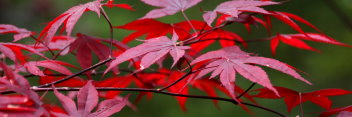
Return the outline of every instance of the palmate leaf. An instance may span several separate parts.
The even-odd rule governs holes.
[[[172,15],[180,11],[183,11],[197,4],[203,0],[140,0],[143,2],[150,5],[158,7],[162,7],[159,9],[155,9],[147,13],[142,19],[150,18],[151,19],[157,18],[169,15]]]
[[[146,40],[145,43],[129,49],[120,55],[114,60],[111,63],[105,72],[106,73],[107,72],[114,67],[123,62],[131,59],[137,57],[142,56],[140,66],[140,70],[147,68],[156,62],[163,57],[169,52],[173,59],[174,60],[173,65],[175,65],[180,58],[185,54],[185,50],[191,48],[187,46],[178,46],[177,43],[178,37],[176,33],[174,33],[172,38],[171,41],[168,37],[164,36],[152,39]]]
[[[208,60],[209,64],[204,67],[207,69],[200,71],[196,78],[199,78],[211,72],[212,72],[210,78],[220,75],[220,81],[231,94],[232,98],[236,98],[234,90],[233,82],[235,81],[236,72],[240,74],[245,78],[251,81],[259,84],[275,92],[275,94],[279,95],[278,91],[273,87],[265,71],[259,67],[251,64],[255,64],[268,67],[274,69],[292,76],[295,78],[305,82],[311,85],[311,83],[303,78],[293,69],[284,63],[281,62],[274,59],[254,56],[251,56],[247,53],[243,51],[237,46],[230,46],[232,47],[227,47],[220,50],[214,51],[209,52],[200,56],[194,60],[193,60],[191,64],[196,64],[200,62]]]
[[[213,11],[209,11],[204,14],[203,13],[203,18],[207,23],[210,26],[217,16],[217,13],[220,13],[232,16],[233,17],[238,17],[238,15],[244,12],[255,12],[265,14],[270,14],[270,13],[262,8],[260,8],[260,6],[264,6],[271,5],[279,4],[279,2],[266,1],[248,0],[234,0],[230,1],[227,1],[222,3],[216,7]]]
[[[339,42],[330,37],[326,36],[322,34],[314,33],[306,33],[302,34],[277,34],[276,36],[272,37],[271,38],[271,50],[273,55],[277,54],[276,53],[276,49],[278,46],[280,41],[286,44],[297,48],[313,51],[319,52],[320,51],[308,45],[303,41],[301,40],[307,40],[317,42],[325,43],[342,46],[348,47],[352,47],[352,46]]]
[[[255,90],[255,91],[259,91],[259,93],[255,95],[253,95],[253,97],[262,98],[275,99],[284,98],[284,100],[286,104],[288,112],[289,112],[295,107],[305,102],[309,101],[325,109],[330,109],[332,104],[332,101],[327,97],[330,96],[334,96],[343,95],[352,94],[352,91],[349,91],[341,89],[327,89],[319,90],[311,92],[301,93],[287,88],[281,87],[275,87],[278,91],[280,95],[280,97],[278,96],[273,92],[269,89],[265,88]]]
[[[70,36],[72,32],[74,26],[85,11],[90,10],[88,11],[92,11],[96,12],[100,17],[100,10],[102,5],[101,4],[102,0],[94,0],[96,1],[86,3],[86,4],[75,6],[71,8],[62,14],[57,17],[52,21],[48,23],[48,24],[43,30],[40,34],[39,38],[43,40],[46,44],[48,44],[54,36],[57,31],[62,24],[64,23],[67,34],[67,36]]]
[[[14,39],[13,41],[15,42],[34,34],[35,33],[27,30],[28,29],[19,28],[15,26],[8,24],[0,24],[0,34],[12,33],[16,34],[12,37],[14,37]]]
[[[91,79],[90,81],[79,90],[77,97],[77,105],[79,106],[76,106],[75,102],[70,98],[60,93],[55,89],[54,88],[54,93],[56,97],[57,97],[68,114],[69,115],[63,114],[65,113],[52,112],[53,114],[57,116],[72,117],[94,117],[98,116],[103,117],[107,117],[115,113],[120,111],[127,103],[127,98],[126,96],[123,100],[117,97],[112,99],[108,99],[101,102],[98,106],[97,111],[96,111],[92,113],[91,112],[98,103],[98,92],[92,83]]]

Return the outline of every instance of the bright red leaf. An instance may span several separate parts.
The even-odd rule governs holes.
[[[319,117],[328,117],[338,113],[341,113],[336,117],[350,117],[352,112],[352,105],[344,107],[343,107],[331,109],[326,111],[322,112]]]
[[[328,96],[336,96],[341,95],[352,94],[352,92],[350,91],[339,89],[325,89],[311,92],[303,93],[298,92],[287,88],[281,87],[275,87],[280,95],[282,97],[277,96],[271,89],[267,89],[265,88],[254,90],[260,92],[252,97],[262,98],[275,99],[284,98],[284,100],[286,104],[288,112],[289,112],[295,107],[307,101],[311,101],[313,103],[321,107],[326,109],[330,109],[332,103]]]
[[[302,49],[308,50],[315,51],[319,52],[319,50],[313,48],[308,45],[304,42],[301,40],[306,40],[318,42],[331,44],[343,46],[350,47],[352,47],[346,44],[344,44],[335,40],[330,37],[321,34],[313,33],[307,33],[303,34],[277,34],[276,36],[272,37],[271,38],[271,50],[273,55],[277,54],[276,53],[276,49],[278,46],[280,41],[291,46]]]
[[[106,6],[110,8],[115,7],[117,7],[129,10],[135,10],[128,4],[114,4],[114,0],[109,0],[104,4],[102,5],[105,6]]]

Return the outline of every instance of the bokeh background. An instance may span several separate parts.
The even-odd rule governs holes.
[[[271,80],[274,85],[287,87],[298,91],[305,92],[328,88],[340,88],[348,90],[352,90],[352,49],[350,48],[320,43],[307,43],[323,52],[321,54],[295,48],[282,44],[278,48],[276,59],[287,63],[307,73],[303,74],[305,78],[312,82],[313,86],[305,84],[293,78],[279,72],[269,69],[265,69],[268,73]],[[341,42],[352,45],[352,31],[351,20],[346,22],[343,18],[352,19],[352,0],[290,0],[280,5],[265,7],[266,9],[289,12],[300,16],[309,21],[316,26],[323,32]],[[217,117],[233,116],[240,117],[251,116],[244,111],[239,107],[226,102],[220,102],[217,109],[210,100],[189,99],[187,103],[187,112],[182,111],[173,97],[155,94],[152,100],[143,99],[138,105],[138,111],[136,112],[129,108],[125,108],[115,116],[130,117],[200,117]],[[50,21],[73,6],[92,1],[90,0],[0,0],[0,24],[11,24],[34,31],[39,32],[45,27],[45,23]],[[122,25],[142,17],[146,13],[155,7],[148,6],[138,0],[117,0],[118,3],[128,3],[137,11],[130,11],[118,8],[105,8],[114,26]],[[99,37],[108,38],[109,30],[107,23],[102,17],[98,18],[96,14],[92,12],[88,12],[82,16],[73,31]],[[252,27],[252,33],[248,33],[242,24],[235,24],[225,28],[231,30],[237,33],[245,39],[258,39],[268,37],[267,33],[262,26]],[[211,10],[225,0],[204,0],[201,3],[187,10],[186,14],[192,19],[202,20],[200,9],[207,10]],[[246,51],[256,53],[261,56],[272,57],[270,51],[269,42],[263,42],[259,43],[250,43]],[[258,100],[261,105],[276,110],[285,114],[289,114],[286,110],[283,100],[266,100]],[[334,103],[332,108],[346,106],[352,104],[352,95],[331,97]],[[306,117],[312,117],[317,116],[316,113],[325,110],[309,102],[303,104],[303,109]],[[277,20],[273,20],[273,35],[277,32],[284,33],[296,33],[293,29]],[[185,20],[180,13],[174,15],[157,19],[168,23],[173,23]],[[276,116],[271,113],[255,108],[250,108],[254,115],[261,117],[267,117]],[[120,40],[132,31],[116,29],[114,33],[115,39]],[[238,76],[237,84],[245,88],[249,86],[250,82]],[[292,110],[290,116],[295,116],[299,114],[299,108],[297,107]],[[1,41],[11,41],[10,36],[4,35],[0,36]],[[305,31],[310,32],[314,30],[305,25],[301,25]],[[204,95],[204,93],[192,89],[190,93]],[[336,14],[336,10],[342,11]],[[255,88],[261,88],[258,84]],[[138,94],[135,92],[129,92],[133,94]],[[132,43],[132,46],[136,43]]]

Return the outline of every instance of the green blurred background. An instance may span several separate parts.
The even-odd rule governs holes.
[[[271,80],[274,85],[287,87],[298,91],[305,92],[328,88],[340,88],[348,90],[352,90],[352,52],[351,48],[319,43],[315,43],[307,42],[312,46],[322,51],[322,54],[295,48],[282,44],[278,48],[276,59],[289,64],[309,74],[303,76],[315,85],[310,86],[284,74],[270,69],[265,69],[268,73]],[[239,107],[229,103],[224,102],[220,102],[220,108],[216,108],[211,101],[198,99],[189,99],[187,103],[187,112],[182,112],[174,98],[169,96],[155,94],[152,100],[143,99],[138,105],[138,111],[136,112],[126,107],[116,115],[126,117],[177,117],[181,116],[186,117],[212,117],[217,116],[219,117],[232,116],[240,117],[251,116],[244,111]],[[90,0],[0,0],[0,24],[11,24],[34,31],[39,32],[45,27],[45,23],[50,21],[71,7],[83,3],[90,2]],[[324,0],[291,0],[281,5],[265,7],[265,8],[277,11],[283,11],[295,14],[304,18],[319,28],[323,32],[341,42],[352,45],[352,27],[348,27],[341,19],[329,6]],[[122,25],[142,17],[146,13],[155,7],[148,6],[138,0],[117,0],[118,3],[128,3],[137,11],[130,11],[118,8],[105,8],[114,26]],[[75,27],[73,31],[99,37],[108,38],[109,30],[107,23],[102,17],[98,18],[96,14],[92,12],[86,12]],[[245,39],[259,39],[267,36],[265,29],[261,26],[252,28],[252,33],[248,33],[242,24],[237,24],[226,27],[227,30],[231,30],[237,33]],[[211,10],[225,0],[204,0],[201,3],[187,10],[186,14],[192,19],[202,20],[200,9],[207,10]],[[258,53],[259,56],[272,57],[270,51],[269,42],[263,42],[261,43],[250,43],[247,52],[251,52]],[[261,105],[278,111],[288,115],[283,100],[258,100]],[[330,0],[336,3],[337,7],[345,13],[348,18],[352,19],[352,0]],[[332,97],[333,102],[333,108],[345,106],[352,104],[352,95],[339,96]],[[306,117],[312,117],[317,116],[316,113],[325,110],[309,102],[304,104],[303,108]],[[273,35],[277,32],[284,33],[297,33],[285,24],[273,19]],[[157,19],[168,23],[173,23],[185,20],[180,13],[174,15]],[[250,108],[258,117],[270,117],[276,115],[256,108]],[[114,34],[115,39],[119,40],[128,35],[131,31],[122,30],[116,29]],[[238,76],[237,84],[245,88],[249,86],[250,82]],[[290,116],[295,116],[299,114],[299,108],[297,107],[292,110]],[[0,36],[1,41],[10,41],[10,36]],[[304,25],[301,25],[305,31],[309,32],[314,30]],[[190,93],[204,95],[204,93],[191,89]],[[258,84],[255,88],[261,88]],[[131,94],[138,94],[132,91]]]

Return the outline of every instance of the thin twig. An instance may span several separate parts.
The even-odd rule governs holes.
[[[100,11],[103,16],[109,25],[110,31],[110,46],[109,44],[110,48],[109,57],[112,57],[113,53],[112,49],[113,51],[113,34],[114,30],[111,22],[103,9],[100,10],[102,11]]]
[[[185,58],[184,58],[188,65],[190,69],[188,73],[187,73],[177,80],[169,85],[162,88],[157,89],[158,91],[162,91],[167,89],[173,86],[186,78],[188,77],[186,76],[188,76],[193,73],[195,72],[192,71],[192,67],[188,60]]]
[[[245,91],[235,98],[238,99],[239,99],[251,90],[256,84],[257,83],[252,83]]]
[[[60,83],[75,77],[80,75],[86,72],[96,68],[97,67],[98,67],[105,64],[106,63],[111,62],[109,61],[113,60],[113,58],[109,58],[96,64],[92,66],[82,70],[74,74],[68,76],[62,79],[49,83],[38,86],[37,87],[39,88],[48,87],[52,85]]]
[[[49,52],[50,52],[52,56],[55,56],[54,52],[48,47],[49,46],[43,43],[43,42],[32,35],[30,35],[31,38],[35,40],[35,41],[40,43],[41,44],[46,48],[47,48]]]
[[[192,29],[194,33],[198,33],[197,32],[195,28],[191,22],[190,21],[188,17],[185,13],[184,10],[181,10],[181,12],[183,16],[186,20]]]

